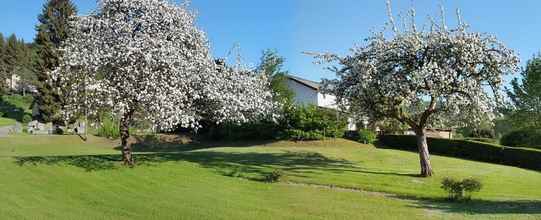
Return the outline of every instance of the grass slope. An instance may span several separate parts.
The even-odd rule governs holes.
[[[131,169],[119,166],[117,151],[113,149],[118,143],[93,137],[88,143],[83,143],[76,137],[65,136],[55,137],[39,137],[17,136],[0,139],[0,215],[6,218],[105,219],[354,219],[541,219],[541,193],[537,188],[541,180],[541,173],[511,167],[440,157],[432,158],[438,176],[428,179],[415,177],[417,170],[417,155],[409,152],[379,149],[343,140],[303,143],[281,142],[257,145],[251,144],[232,144],[228,146],[205,148],[198,146],[181,146],[174,148],[139,148],[138,167]],[[486,186],[470,203],[449,203],[442,200],[445,194],[439,188],[440,178],[447,176],[478,176]],[[285,172],[285,179],[282,183],[268,184],[257,181],[277,168]]]
[[[0,127],[9,126],[15,125],[16,124],[16,120],[8,118],[0,117]]]

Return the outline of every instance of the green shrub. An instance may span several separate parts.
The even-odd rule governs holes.
[[[488,128],[482,128],[484,127],[479,128],[475,128],[463,127],[464,128],[460,128],[456,131],[459,133],[464,137],[471,138],[496,138],[496,135],[494,129]]]
[[[325,139],[325,136],[319,131],[304,131],[296,129],[290,129],[286,131],[286,135],[287,139],[293,140],[296,141],[306,141],[321,140]]]
[[[340,118],[335,110],[323,108],[310,105],[312,106],[301,106],[296,108],[294,119],[290,122],[290,126],[294,129],[297,129],[305,131],[319,131],[327,137],[342,137],[345,131],[347,124],[347,120],[344,116]]]
[[[437,155],[447,156],[472,160],[515,166],[528,169],[541,170],[541,150],[522,148],[509,148],[494,144],[484,143],[465,140],[456,140],[432,138],[427,138],[430,153]],[[379,137],[379,142],[386,147],[394,149],[413,151],[417,152],[416,137],[414,136],[402,135],[386,135]]]
[[[204,127],[197,132],[200,136],[214,140],[263,140],[278,139],[305,140],[321,140],[328,136],[334,138],[343,137],[347,123],[345,116],[340,118],[335,110],[322,108],[314,106],[295,106],[297,107],[287,108],[281,119],[277,122],[269,119],[255,122],[239,124],[229,123],[223,123],[218,125],[209,121],[201,123]]]
[[[22,123],[25,125],[26,125],[32,121],[32,117],[30,115],[26,114],[25,114],[22,119]]]
[[[0,112],[0,117],[3,117],[4,113],[2,112]]]
[[[100,116],[100,122],[101,122],[97,130],[97,136],[115,139],[120,137],[119,120],[113,115],[109,113],[105,113]]]
[[[273,170],[272,172],[265,175],[264,177],[264,181],[268,183],[273,183],[278,182],[282,179],[284,175],[282,171],[280,170]]]
[[[478,129],[473,129],[471,134],[470,137],[477,138],[494,138],[496,137],[495,133],[492,129],[482,128],[476,128]]]
[[[501,138],[501,144],[505,146],[514,147],[526,147],[537,148],[541,149],[541,129],[523,129],[521,130],[517,130],[505,135]]]
[[[338,117],[337,112],[331,109],[322,108],[315,106],[299,106],[295,108],[288,114],[287,127],[285,131],[285,137],[282,138],[297,140],[321,140],[327,137],[336,138],[343,137],[346,129],[347,122],[345,117]]]
[[[467,178],[462,181],[447,177],[442,180],[441,184],[442,184],[441,188],[448,192],[448,198],[455,201],[460,200],[470,200],[473,192],[478,192],[481,190],[482,186],[481,182],[474,178]]]
[[[263,120],[264,121],[253,122],[240,124],[230,123],[215,124],[211,122],[205,122],[202,129],[198,130],[197,134],[207,139],[216,140],[267,140],[276,139],[280,133],[277,124],[271,121]]]
[[[376,141],[377,137],[376,133],[374,131],[367,129],[363,129],[359,131],[359,136],[358,141],[365,144],[372,144]]]

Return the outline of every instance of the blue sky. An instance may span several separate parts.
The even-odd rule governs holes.
[[[310,79],[330,78],[334,75],[324,70],[322,66],[313,64],[313,59],[301,52],[305,51],[346,53],[355,43],[363,43],[363,39],[368,36],[369,30],[381,28],[387,20],[385,5],[385,0],[274,0],[270,1],[238,0],[192,0],[191,8],[198,12],[198,26],[208,34],[214,56],[225,57],[235,44],[239,44],[244,61],[251,65],[256,65],[263,49],[275,49],[286,58],[285,68],[295,74]],[[541,50],[541,13],[537,13],[541,5],[541,0],[531,0],[509,1],[505,0],[443,0],[451,24],[454,20],[455,9],[460,8],[466,22],[470,24],[473,30],[494,34],[509,47],[514,49],[520,56],[523,63]],[[45,0],[0,0],[0,31],[5,35],[14,33],[28,41],[32,41],[37,17]],[[404,12],[413,5],[417,11],[419,24],[425,23],[427,15],[438,15],[440,1],[428,0],[393,0],[393,12]],[[74,0],[81,14],[87,13],[96,6],[95,0]]]

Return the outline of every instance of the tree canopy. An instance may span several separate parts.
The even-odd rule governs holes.
[[[35,102],[38,106],[39,113],[38,120],[45,122],[50,122],[54,121],[58,124],[62,119],[60,114],[60,110],[62,103],[62,96],[54,90],[60,87],[57,82],[52,81],[48,73],[54,70],[59,64],[60,53],[59,49],[64,40],[68,37],[68,23],[72,16],[76,15],[77,11],[75,5],[69,0],[48,0],[44,5],[41,13],[38,17],[39,24],[36,26],[37,34],[35,40],[36,47],[39,58],[34,63],[37,75],[37,84],[36,82],[37,92]]]
[[[520,128],[525,128],[530,127],[541,128],[541,56],[537,56],[528,61],[526,68],[521,73],[521,78],[516,78],[512,80],[511,87],[506,91],[512,103],[513,107],[511,115],[511,120],[515,127]]]
[[[518,58],[513,51],[491,35],[468,31],[468,27],[459,16],[457,28],[449,28],[445,22],[437,23],[432,20],[429,30],[418,29],[415,23],[415,10],[410,11],[411,21],[404,24],[402,29],[397,26],[390,12],[390,31],[376,32],[366,39],[366,44],[351,48],[351,55],[343,56],[332,54],[321,54],[316,57],[335,64],[331,69],[336,73],[337,79],[325,81],[327,91],[336,95],[338,103],[355,112],[361,113],[375,119],[393,118],[411,127],[419,135],[421,145],[426,145],[425,128],[438,122],[438,119],[452,119],[457,122],[477,123],[486,118],[493,118],[498,98],[501,94],[502,79],[503,75],[517,70]],[[419,146],[421,155],[422,176],[432,175],[427,147]]]
[[[272,107],[271,96],[267,80],[261,79],[250,71],[222,68],[216,65],[209,52],[209,47],[205,34],[195,26],[194,15],[185,5],[177,5],[164,0],[103,0],[98,10],[89,16],[79,17],[72,22],[68,38],[63,48],[63,55],[58,69],[53,72],[54,78],[60,80],[66,91],[66,112],[68,116],[84,112],[95,115],[100,109],[111,109],[121,117],[121,135],[125,162],[132,165],[131,150],[126,141],[129,136],[128,128],[137,112],[163,130],[169,130],[178,126],[196,128],[200,126],[198,122],[206,117],[213,117],[213,121],[245,121],[270,112]]]

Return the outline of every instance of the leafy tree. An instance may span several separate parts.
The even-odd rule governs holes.
[[[39,120],[45,122],[50,122],[54,121],[58,124],[60,120],[59,113],[62,103],[62,96],[55,89],[59,87],[58,82],[52,82],[49,73],[59,65],[59,60],[60,52],[58,50],[62,43],[68,36],[68,30],[69,22],[72,16],[76,15],[77,11],[75,5],[69,0],[48,0],[44,5],[41,13],[38,17],[39,24],[36,26],[37,34],[35,41],[37,49],[37,53],[39,57],[34,64],[37,74],[37,81],[36,85],[37,89],[36,102],[39,112]]]
[[[510,89],[507,89],[507,93],[510,98],[513,105],[513,108],[509,115],[509,120],[515,128],[541,128],[541,56],[537,56],[528,61],[526,68],[521,73],[521,78],[516,78],[512,80]]]
[[[293,91],[290,90],[287,85],[287,78],[288,72],[283,69],[283,64],[285,59],[279,55],[275,50],[269,50],[271,49],[263,51],[259,66],[257,67],[257,71],[266,75],[270,79],[271,83],[271,87],[274,93],[274,100],[284,105],[291,105],[294,97]]]
[[[464,124],[478,123],[486,118],[493,118],[501,87],[503,74],[518,70],[518,58],[513,51],[507,48],[493,36],[469,31],[467,25],[463,23],[459,12],[457,28],[449,29],[443,18],[441,23],[433,22],[428,30],[417,29],[415,22],[415,11],[411,10],[411,21],[405,24],[399,29],[392,16],[389,1],[390,32],[382,31],[368,37],[366,45],[353,47],[351,54],[344,57],[333,54],[321,54],[316,57],[336,65],[331,70],[335,71],[338,79],[326,81],[326,90],[336,95],[338,103],[354,112],[362,113],[374,119],[393,118],[410,127],[416,134],[420,158],[421,176],[427,177],[433,175],[426,135],[426,128],[438,123],[440,119],[453,119]]]
[[[101,109],[110,109],[120,117],[120,132],[124,164],[134,165],[129,139],[129,128],[138,115],[152,122],[163,130],[171,130],[178,126],[186,128],[198,128],[200,120],[212,116],[212,121],[221,122],[229,121],[242,122],[257,119],[262,114],[269,114],[273,107],[271,93],[268,89],[268,81],[260,79],[261,75],[257,75],[249,71],[218,67],[209,54],[209,48],[205,34],[195,26],[194,15],[186,6],[179,6],[167,0],[103,0],[98,10],[89,16],[79,17],[73,22],[73,28],[64,44],[62,58],[58,69],[53,72],[53,79],[58,79],[68,93],[61,94],[67,97],[64,111],[67,117],[86,111],[90,114],[96,114]]]

